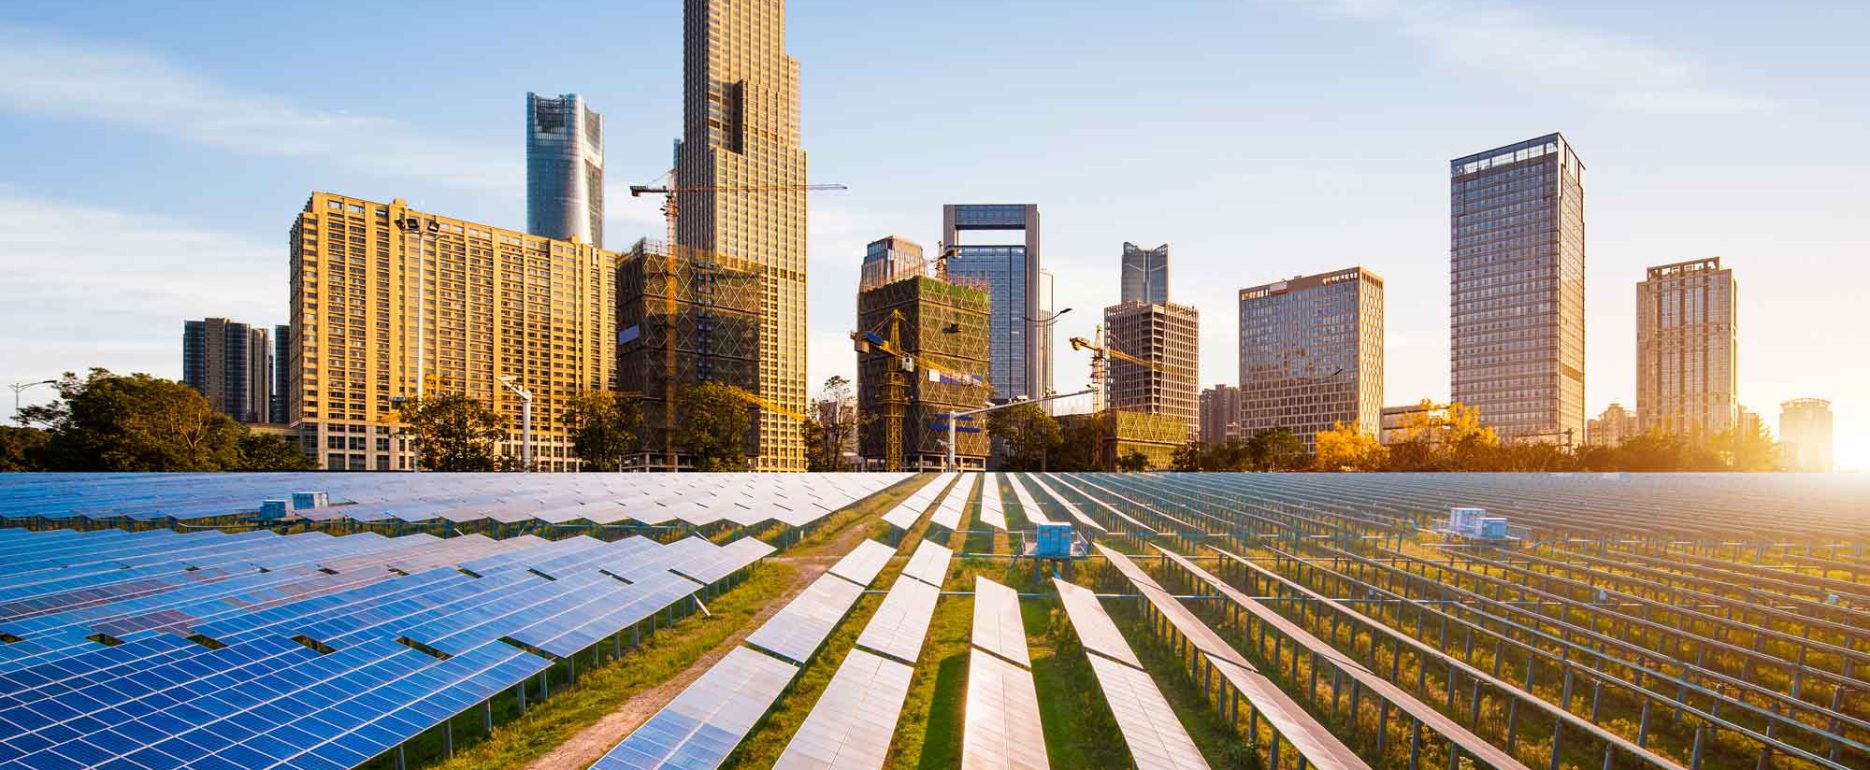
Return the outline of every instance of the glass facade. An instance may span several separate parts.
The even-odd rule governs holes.
[[[996,402],[1022,396],[1039,398],[1050,388],[1043,322],[1046,313],[1042,290],[1039,213],[1036,204],[953,204],[944,206],[943,241],[951,250],[948,262],[949,276],[978,282],[989,290],[992,303],[989,346],[990,376]],[[1015,243],[960,245],[964,233],[971,231],[1021,231],[1023,237]]]
[[[1721,268],[1719,257],[1652,267],[1637,288],[1637,411],[1643,428],[1690,436],[1714,436],[1734,426],[1739,418],[1737,359],[1736,285],[1731,270]]]
[[[527,93],[527,177],[528,233],[567,241],[573,238],[601,247],[603,234],[603,136],[601,116],[587,108],[580,97],[570,93],[556,98]]]
[[[1165,243],[1149,250],[1127,242],[1123,246],[1121,268],[1121,302],[1140,302],[1148,304],[1166,304],[1169,300],[1169,245]]]
[[[1373,436],[1380,435],[1383,394],[1384,347],[1384,304],[1382,279],[1358,267],[1332,273],[1300,277],[1242,290],[1239,295],[1240,436],[1249,437],[1258,431],[1282,427],[1292,429],[1311,451],[1317,432],[1332,430],[1337,423],[1352,425]]]
[[[1480,420],[1507,439],[1582,442],[1584,434],[1584,291],[1585,269],[1584,168],[1562,135],[1554,134],[1451,161],[1451,381],[1454,400],[1479,409]]]

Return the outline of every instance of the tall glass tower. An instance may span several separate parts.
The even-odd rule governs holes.
[[[1583,444],[1585,428],[1585,344],[1584,293],[1585,267],[1584,167],[1565,138],[1557,133],[1451,160],[1451,374],[1453,399],[1479,409],[1480,422],[1495,429],[1503,439]]]
[[[532,234],[561,240],[578,239],[601,248],[603,231],[603,136],[601,116],[587,108],[582,99],[574,94],[550,97],[527,93],[527,230]]]
[[[786,415],[806,412],[807,244],[807,157],[799,142],[799,63],[785,52],[784,0],[686,0],[684,6],[684,132],[676,153],[675,182],[679,188],[715,188],[678,194],[677,246],[692,252],[742,259],[762,268],[757,386],[760,396],[784,410],[759,410],[754,468],[765,471],[805,471],[805,451],[798,418]]]
[[[946,205],[943,210],[943,242],[949,250],[948,274],[975,278],[988,286],[992,303],[989,329],[990,379],[996,402],[1021,396],[1042,397],[1050,383],[1040,381],[1047,371],[1044,326],[1041,308],[1050,301],[1042,298],[1039,212],[1035,204]],[[1003,241],[996,244],[959,244],[964,232],[994,231],[992,239]],[[1018,238],[1000,238],[1002,231],[1020,231]]]
[[[1154,248],[1143,248],[1127,241],[1123,246],[1121,265],[1121,302],[1137,302],[1160,305],[1168,303],[1169,287],[1169,245],[1165,243]]]

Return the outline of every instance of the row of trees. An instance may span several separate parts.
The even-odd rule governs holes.
[[[96,367],[83,378],[68,372],[56,384],[58,399],[49,404],[26,407],[18,411],[19,426],[0,427],[0,471],[264,471],[309,469],[313,466],[296,445],[277,436],[250,432],[247,427],[215,410],[199,392],[179,383],[142,374],[124,376]]]

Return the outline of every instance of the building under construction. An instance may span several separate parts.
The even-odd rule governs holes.
[[[1198,351],[1199,317],[1194,307],[1170,303],[1146,303],[1132,301],[1105,309],[1105,345],[1114,352],[1108,357],[1105,390],[1106,403],[1110,409],[1171,417],[1181,422],[1182,434],[1173,438],[1178,445],[1194,437],[1199,425]]]
[[[1097,449],[1094,459],[1096,469],[1106,471],[1116,470],[1119,458],[1138,451],[1147,458],[1150,470],[1172,467],[1176,451],[1186,443],[1186,427],[1178,416],[1126,410],[1106,409],[1088,413],[1060,415],[1056,418],[1067,434],[1086,433],[1078,426],[1088,423],[1096,425],[1089,433],[1097,437]]]
[[[924,266],[917,264],[866,270],[858,298],[858,407],[861,421],[859,452],[869,467],[888,468],[891,400],[900,408],[901,470],[941,470],[946,458],[947,412],[975,409],[985,404],[993,391],[985,376],[989,366],[990,295],[984,288],[928,277]],[[984,469],[989,447],[984,418],[961,418],[956,427],[956,461],[962,469]],[[867,344],[867,338],[883,344]]]
[[[639,435],[639,452],[626,461],[626,467],[637,470],[681,470],[694,467],[691,459],[676,442],[674,434],[682,419],[676,397],[680,388],[708,381],[721,382],[757,392],[762,268],[744,261],[677,247],[673,254],[665,244],[647,239],[637,242],[618,267],[618,390],[638,397],[643,420]]]

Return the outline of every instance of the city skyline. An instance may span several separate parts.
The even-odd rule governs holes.
[[[934,83],[912,85],[936,66],[849,45],[836,18],[856,5],[792,4],[790,53],[803,61],[807,144],[815,148],[813,181],[848,183],[852,189],[814,202],[809,387],[853,367],[844,343],[863,242],[883,231],[930,242],[929,206],[953,200],[1032,200],[1047,210],[1048,267],[1057,269],[1059,306],[1080,308],[1060,322],[1057,341],[1088,332],[1112,297],[1108,254],[1137,233],[1173,242],[1186,277],[1183,300],[1222,318],[1236,289],[1355,262],[1385,275],[1390,299],[1386,401],[1446,398],[1446,191],[1437,167],[1450,157],[1559,129],[1579,143],[1592,166],[1586,414],[1635,400],[1634,283],[1646,265],[1716,256],[1746,275],[1740,402],[1766,415],[1791,398],[1828,398],[1837,412],[1840,466],[1870,467],[1864,362],[1828,360],[1800,330],[1850,319],[1849,282],[1809,280],[1833,270],[1855,270],[1850,200],[1861,200],[1862,161],[1828,157],[1862,107],[1819,102],[1720,64],[1733,37],[1692,24],[1706,41],[1652,18],[1587,5],[1538,33],[1596,40],[1625,56],[1657,56],[1666,67],[1629,85],[1562,58],[1550,90],[1505,88],[1454,121],[1405,118],[1383,131],[1323,122],[1339,110],[1396,104],[1377,91],[1384,69],[1366,58],[1302,61],[1348,80],[1341,92],[1301,97],[1285,85],[1242,84],[1247,101],[1293,100],[1322,117],[1267,120],[1250,149],[1228,150],[1191,176],[1183,149],[1223,116],[1199,107],[1151,139],[1098,134],[1062,143],[1040,130],[938,131],[905,123],[892,141],[926,148],[903,162],[857,134],[853,115],[882,106],[904,110],[1005,61],[942,64]],[[679,126],[679,7],[618,10],[594,22],[646,41],[642,64],[568,82],[575,55],[476,56],[486,82],[449,83],[455,104],[418,106],[402,96],[312,88],[285,75],[314,61],[296,53],[245,70],[220,56],[187,51],[189,35],[150,9],[11,8],[4,29],[11,41],[0,124],[20,139],[4,156],[15,169],[0,186],[8,294],[6,379],[23,382],[94,364],[179,378],[170,333],[144,337],[186,318],[225,316],[262,324],[284,320],[284,251],[277,239],[278,214],[316,188],[383,200],[406,194],[421,208],[518,230],[524,162],[510,107],[524,90],[576,91],[619,119],[609,127],[610,244],[663,232],[655,200],[617,207],[619,185],[653,179],[668,166],[668,140]],[[1396,71],[1424,79],[1407,97],[1435,113],[1464,88],[1498,88],[1505,80],[1455,55],[1390,4],[1288,3],[1200,13],[1253,23],[1269,42],[1264,53],[1228,53],[1229,66],[1292,53],[1276,41],[1280,29],[1365,41],[1394,56]],[[137,83],[136,92],[216,101],[273,131],[220,132],[168,108],[135,115],[123,94],[98,84]],[[1058,102],[1031,108],[1049,120],[1071,116],[1071,97],[1103,91],[1155,105],[1143,84],[1179,60],[1171,56],[1087,87],[1074,72]],[[1753,52],[1779,51],[1824,8],[1813,3],[1751,28]],[[1202,383],[1231,381],[1234,341],[1224,323],[1203,330]],[[289,49],[263,23],[290,8],[230,14],[242,49]],[[1801,49],[1772,71],[1790,78],[1845,37],[1836,25],[1799,37]],[[1196,35],[1190,7],[1168,4],[1139,28],[1150,35]],[[121,297],[108,311],[45,328],[44,315],[104,291]],[[398,57],[412,88],[437,87],[464,51],[425,64]],[[393,138],[368,166],[338,159],[329,147],[380,133]],[[1073,34],[1146,21],[1096,6],[1064,30]],[[932,51],[951,21],[934,19],[893,44]],[[1059,390],[1083,380],[1082,358],[1055,349]],[[1208,199],[1179,208],[1139,189],[1170,185]],[[1087,59],[1069,46],[1039,78],[1051,84]],[[864,8],[867,24],[926,17],[908,9]],[[1317,225],[1350,210],[1361,233],[1332,233]],[[367,56],[318,66],[362,74],[382,62]],[[80,249],[27,228],[90,232]],[[982,172],[1024,152],[1023,175]],[[1128,181],[1156,168],[1173,168],[1172,178],[1138,186]],[[72,268],[57,276],[28,271],[55,258]],[[1830,82],[1846,88],[1867,74],[1849,67]],[[40,60],[86,76],[59,78],[32,63]],[[1481,5],[1542,20],[1553,17],[1503,4]],[[88,158],[45,151],[80,141]],[[1357,143],[1354,157],[1329,152],[1329,144]],[[1783,146],[1804,147],[1810,160],[1780,155]],[[891,181],[905,173],[926,177],[912,186]],[[1030,29],[1018,19],[993,37]],[[500,15],[472,22],[502,27]]]

